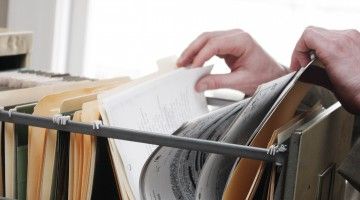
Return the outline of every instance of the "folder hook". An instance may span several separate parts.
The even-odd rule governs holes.
[[[93,122],[93,127],[94,131],[96,128],[97,130],[101,128],[99,127],[103,125],[103,122],[101,120],[97,120]]]
[[[58,125],[66,125],[67,121],[71,120],[70,119],[70,116],[62,116],[61,114],[58,114],[54,115],[52,119],[53,119],[53,123],[57,124]]]
[[[8,110],[9,119],[10,117],[11,119],[12,113],[12,112],[16,112],[18,110],[16,108],[12,108]]]

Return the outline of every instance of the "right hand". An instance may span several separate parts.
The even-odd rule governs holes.
[[[224,59],[231,70],[231,73],[227,74],[208,75],[200,79],[195,86],[196,90],[200,92],[208,89],[229,88],[240,90],[249,95],[253,94],[257,87],[257,86],[286,74],[288,71],[269,56],[248,33],[241,30],[231,30],[227,31],[220,31],[204,33],[192,42],[182,54],[177,63],[178,66],[185,66],[200,67],[213,56],[217,56]]]
[[[309,51],[315,51],[317,57],[324,65],[333,88],[333,91],[342,104],[349,112],[356,113],[360,113],[360,33],[355,30],[329,30],[317,27],[308,27],[303,33],[294,50],[291,63],[291,69],[296,70],[300,67],[306,65],[310,60],[309,55]]]

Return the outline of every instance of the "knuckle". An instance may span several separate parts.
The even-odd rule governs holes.
[[[303,37],[306,38],[311,37],[312,36],[314,32],[314,28],[311,26],[310,26],[306,28],[303,33]]]
[[[349,32],[350,34],[355,35],[359,34],[359,31],[355,29],[350,29]]]
[[[322,30],[321,28],[314,26],[307,26],[304,31],[304,34],[308,36],[314,35],[315,34]]]
[[[204,33],[200,34],[198,38],[200,39],[204,38],[203,39],[209,38],[211,36],[211,32],[202,32]]]
[[[251,35],[247,32],[243,32],[239,35],[242,37],[247,41],[252,41],[253,39]]]
[[[323,28],[315,26],[309,25],[311,26],[308,26],[304,29],[311,32],[314,32],[324,30]]]
[[[238,28],[230,30],[231,32],[240,33],[245,32],[241,29]]]
[[[216,54],[220,53],[219,52],[219,49],[222,42],[221,39],[217,38],[213,38],[209,40],[208,45],[208,49],[209,53]]]
[[[341,41],[343,45],[348,45],[354,42],[353,41],[353,40],[351,36],[346,35],[346,36],[342,38],[342,41]]]
[[[358,30],[354,29],[351,29],[347,31],[348,35],[353,38],[355,39],[359,39],[360,38],[360,34]]]
[[[225,41],[226,37],[222,37],[220,36],[218,37],[213,37],[208,40],[210,41],[208,41],[210,46],[218,46],[220,45]]]
[[[208,42],[210,46],[215,46],[219,44],[220,42],[221,44],[222,39],[219,37],[215,37],[208,40],[210,41]]]
[[[213,89],[217,89],[221,87],[221,83],[216,79],[210,79],[212,80],[208,82],[209,87]]]
[[[306,30],[310,30],[318,28],[317,27],[310,25],[311,26],[308,26],[304,29]]]
[[[343,35],[336,40],[336,43],[339,45],[346,45],[346,46],[352,43],[353,42],[352,37],[350,34],[346,34],[344,35]]]

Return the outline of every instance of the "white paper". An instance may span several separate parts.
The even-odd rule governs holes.
[[[162,76],[155,80],[149,81],[143,84],[135,86],[125,90],[113,89],[98,96],[100,104],[105,111],[110,125],[119,127],[163,134],[171,134],[185,122],[196,117],[208,112],[207,108],[206,99],[202,93],[197,93],[194,89],[195,84],[200,77],[210,73],[212,66],[208,67],[192,69],[181,68]],[[141,170],[147,159],[157,146],[152,145],[126,141],[122,140],[116,140],[116,147],[122,159],[127,177],[134,195],[136,199],[140,199],[139,186],[139,181]]]

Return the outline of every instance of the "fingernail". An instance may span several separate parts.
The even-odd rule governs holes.
[[[202,83],[198,85],[197,90],[198,92],[202,92],[206,90],[207,90],[207,84],[203,83]]]
[[[179,67],[182,63],[182,58],[178,58],[177,63],[177,64]]]
[[[180,62],[184,62],[186,59],[187,58],[182,55],[178,57],[178,61]]]

